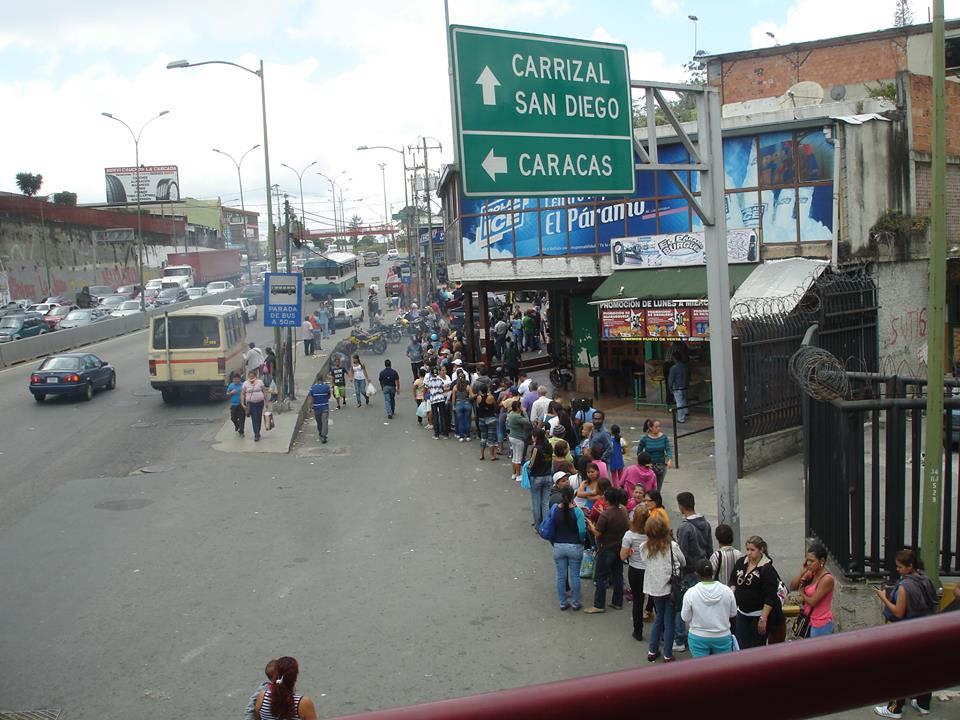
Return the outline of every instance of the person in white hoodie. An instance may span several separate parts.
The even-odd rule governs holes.
[[[733,648],[733,641],[730,629],[730,620],[737,615],[737,604],[731,588],[713,579],[714,573],[710,559],[701,559],[696,563],[695,570],[700,582],[688,589],[684,595],[682,603],[681,616],[688,628],[688,647],[692,656],[697,657],[731,652]]]

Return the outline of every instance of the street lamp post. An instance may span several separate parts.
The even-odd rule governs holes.
[[[243,213],[243,240],[247,255],[247,264],[249,283],[253,282],[250,258],[250,249],[247,237],[247,219],[245,213],[245,207],[241,173],[240,169],[243,161],[248,154],[261,146],[257,144],[245,152],[241,156],[239,161],[235,160],[232,155],[213,147],[212,151],[228,157],[235,165],[237,171],[241,205]]]
[[[385,176],[386,163],[378,163],[381,170],[383,191],[384,215],[384,223],[383,227],[385,228],[389,222],[387,199]],[[388,238],[388,251],[390,248],[390,241]]]
[[[348,171],[346,170],[339,172],[334,178],[332,178],[321,172],[317,172],[317,174],[329,181],[331,186],[331,195],[333,204],[334,220],[334,228],[336,245],[338,250],[340,249],[340,243],[339,236],[340,230],[337,219],[337,192],[336,194],[337,180]]]
[[[277,269],[275,229],[273,225],[270,170],[269,157],[264,67],[262,58],[259,63],[259,70],[252,70],[244,66],[228,61],[207,61],[196,63],[191,63],[186,60],[180,60],[169,62],[166,69],[179,69],[211,64],[229,65],[259,77],[261,88],[262,122],[265,173],[266,203],[268,226],[268,249],[271,271],[275,273]],[[280,327],[274,327],[274,341],[277,351],[281,349]]]
[[[303,233],[305,226],[305,220],[304,197],[303,192],[302,177],[306,170],[315,165],[318,161],[313,161],[302,169],[303,170],[298,171],[294,168],[284,163],[281,163],[282,166],[291,170],[297,174],[299,183],[301,209],[300,228],[300,240],[302,246],[303,240]]]
[[[143,131],[150,123],[169,112],[164,110],[146,121],[136,133],[126,122],[110,113],[102,112],[103,116],[121,123],[130,133],[135,145],[135,172],[137,215],[138,270],[140,290],[140,301],[141,311],[145,311],[145,291],[143,268],[143,252],[141,206],[140,164],[139,159],[139,142]]]
[[[696,57],[698,50],[698,39],[697,35],[698,25],[698,16],[691,14],[687,18],[693,22],[694,30],[694,52],[693,56]]]
[[[404,223],[406,247],[409,256],[411,252],[410,225],[410,219],[408,215],[410,206],[409,195],[407,189],[407,183],[408,167],[406,161],[406,153],[404,148],[395,148],[390,146],[378,145],[371,146],[365,145],[361,145],[356,149],[359,151],[378,149],[386,149],[400,154],[402,158],[403,170],[403,182],[405,203],[404,212]],[[414,254],[418,290],[421,294],[423,285],[421,275],[419,256],[419,242],[415,247],[417,251]]]

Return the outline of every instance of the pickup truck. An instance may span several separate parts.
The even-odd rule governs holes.
[[[339,326],[343,325],[350,326],[360,324],[364,318],[364,307],[351,298],[334,298],[333,302],[334,306],[335,325]]]

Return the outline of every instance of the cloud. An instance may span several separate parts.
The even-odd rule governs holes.
[[[769,19],[764,19],[750,26],[749,35],[752,48],[767,47],[774,44],[774,40],[765,34],[773,31],[779,44],[785,44],[873,31],[891,27],[893,23],[895,4],[894,0],[887,0],[881,3],[876,0],[846,0],[840,3],[833,0],[795,0],[786,11],[786,20],[782,24]],[[960,15],[960,0],[945,0],[945,14],[948,18]],[[917,24],[927,22],[925,5],[914,3],[914,19]]]
[[[651,4],[653,9],[656,14],[662,17],[667,17],[675,15],[680,12],[682,3],[678,0],[651,0]]]

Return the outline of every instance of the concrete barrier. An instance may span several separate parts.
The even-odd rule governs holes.
[[[55,331],[38,336],[0,344],[0,367],[6,367],[60,352],[64,352],[145,329],[150,318],[155,315],[192,306],[218,304],[223,300],[240,297],[243,290],[236,288],[227,292],[211,296],[207,296],[120,318],[113,318],[87,326]]]

